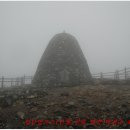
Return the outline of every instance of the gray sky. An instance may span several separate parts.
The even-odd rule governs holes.
[[[13,77],[18,76],[29,75],[33,75],[35,72],[40,59],[47,45],[52,37],[56,34],[65,31],[75,36],[79,43],[84,53],[90,68],[91,73],[104,72],[114,71],[117,69],[121,69],[125,67],[130,67],[130,9],[130,2],[2,2],[1,0],[0,5],[0,76]]]

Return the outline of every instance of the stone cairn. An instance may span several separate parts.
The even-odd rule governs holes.
[[[63,32],[63,33],[56,34],[50,41],[46,49],[41,58],[35,74],[32,83],[34,84],[32,85],[43,87],[50,87],[65,86],[63,87],[70,86],[74,86],[92,83],[92,79],[87,62],[79,45],[78,42],[75,37],[67,33]]]

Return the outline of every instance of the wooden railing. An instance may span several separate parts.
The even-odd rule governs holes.
[[[121,70],[117,70],[114,72],[108,72],[102,73],[92,74],[93,79],[102,79],[100,80],[106,79],[121,80],[130,80],[130,68],[125,68]],[[3,75],[0,79],[0,87],[3,88],[3,87],[22,86],[26,85],[31,84],[33,77],[34,76],[27,76],[12,78],[5,78]]]
[[[33,77],[34,76],[27,76],[12,78],[5,78],[3,75],[1,79],[0,77],[1,88],[5,87],[6,85],[6,87],[11,86],[11,87],[14,86],[23,86],[29,84],[31,84]]]
[[[110,79],[121,80],[119,79],[124,80],[129,80],[130,78],[130,68],[125,68],[121,70],[117,70],[114,72],[108,72],[104,73],[100,72],[102,73],[92,74],[93,79],[94,78],[99,79]]]

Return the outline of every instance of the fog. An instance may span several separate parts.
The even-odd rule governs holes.
[[[105,72],[114,71],[126,67],[130,67],[130,62],[129,58],[130,54],[130,2],[41,2],[2,2],[1,0],[0,5],[0,76],[11,77],[21,76],[26,75],[34,75],[38,65],[40,59],[46,47],[50,40],[55,34],[63,32],[64,30],[69,33],[76,37],[85,56],[89,66],[91,73]]]

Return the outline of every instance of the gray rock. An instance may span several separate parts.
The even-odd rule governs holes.
[[[15,100],[14,101],[13,96],[7,96],[3,98],[0,98],[0,106],[3,107],[7,107],[13,105],[13,104]]]
[[[24,119],[25,115],[24,112],[20,112],[22,111],[18,112],[17,111],[17,115],[20,119]]]
[[[36,97],[36,95],[31,95],[26,97],[29,99],[31,99]]]
[[[74,102],[72,101],[69,102],[64,106],[69,109],[77,108]]]
[[[73,106],[75,103],[73,101],[71,101],[67,103],[69,104],[67,105]]]
[[[34,108],[31,108],[30,112],[36,112],[38,110],[37,107],[32,107]]]
[[[69,96],[69,93],[68,92],[64,92],[59,95],[63,96]]]

